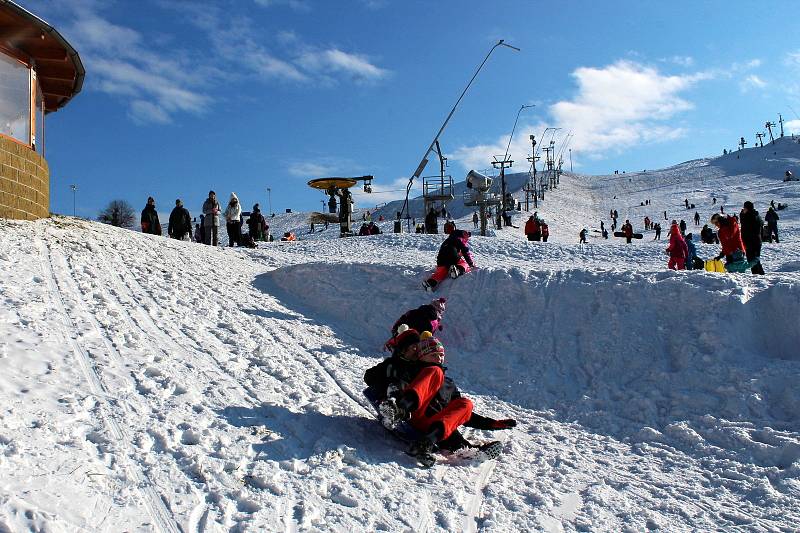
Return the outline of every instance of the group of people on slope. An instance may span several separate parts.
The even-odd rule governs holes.
[[[524,227],[524,232],[529,242],[530,241],[538,241],[547,242],[549,237],[549,227],[547,223],[538,216],[538,212],[534,212],[534,214],[530,216]]]
[[[496,441],[480,444],[471,443],[458,430],[462,426],[489,431],[514,428],[517,424],[513,419],[495,419],[475,413],[473,401],[463,396],[453,380],[446,373],[444,344],[435,335],[444,328],[442,323],[446,305],[445,298],[437,298],[429,303],[405,312],[391,327],[391,337],[384,346],[392,355],[365,371],[364,380],[367,385],[365,394],[377,407],[381,421],[385,427],[392,429],[407,421],[416,432],[417,438],[412,442],[408,453],[424,462],[436,449],[454,451],[465,448],[477,448],[490,457],[496,457],[501,452],[501,444]]]
[[[203,204],[199,224],[195,224],[194,235],[192,231],[192,217],[179,198],[169,217],[168,236],[178,240],[189,240],[218,247],[219,229],[222,215],[226,223],[226,229],[230,246],[242,246],[255,247],[255,241],[269,240],[269,228],[258,204],[254,205],[247,222],[249,234],[242,235],[243,217],[240,201],[233,191],[224,212],[217,200],[216,194],[212,189]],[[155,206],[155,200],[150,196],[141,214],[141,229],[143,233],[162,235],[162,229]]]

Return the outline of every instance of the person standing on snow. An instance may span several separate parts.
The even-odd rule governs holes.
[[[666,250],[666,252],[670,257],[668,264],[668,268],[674,270],[684,270],[686,259],[688,255],[688,247],[679,229],[678,225],[673,223],[669,231],[670,243]]]
[[[625,222],[622,227],[621,230],[624,235],[626,239],[626,243],[630,244],[632,241],[633,233],[633,229],[632,225],[627,218]]]
[[[696,226],[699,226],[700,222],[700,216],[698,212],[696,211],[694,215],[694,222]]]
[[[731,216],[724,216],[720,214],[714,214],[711,218],[710,222],[718,228],[718,238],[722,248],[720,254],[714,258],[718,260],[725,257],[726,263],[731,263],[737,260],[737,256],[745,257],[744,252],[744,245],[741,238],[739,225],[735,217]]]
[[[681,234],[681,235],[685,235],[685,234],[687,227],[687,222],[686,224],[685,220],[681,219],[679,226]]]
[[[539,222],[535,215],[531,215],[526,223],[524,228],[524,232],[529,242],[530,241],[539,241],[541,237],[541,230]]]
[[[183,240],[188,233],[191,241],[191,229],[192,229],[190,212],[183,206],[181,199],[177,199],[175,208],[172,211],[169,218],[168,227],[168,235],[174,239]]]
[[[238,197],[236,195],[233,191],[230,196],[229,202],[224,212],[226,222],[226,226],[229,242],[229,247],[233,247],[234,244],[239,245],[241,238],[241,228],[240,221],[242,212]]]
[[[479,218],[477,212],[474,212],[472,218],[473,225],[474,229],[478,229],[479,225]]]
[[[751,268],[751,274],[762,275],[765,273],[760,261],[760,253],[762,245],[761,233],[763,226],[763,221],[751,201],[745,201],[740,214],[741,234],[747,260],[752,263],[755,262]]]
[[[588,233],[588,228],[584,228],[580,231],[579,236],[579,244],[583,244],[587,243],[587,242],[586,238]]]
[[[540,227],[541,231],[542,239],[543,242],[547,242],[549,237],[549,227],[544,220],[540,220]]]
[[[265,240],[263,230],[263,225],[265,224],[265,220],[260,210],[258,202],[253,207],[247,223],[250,236],[257,241],[261,241]]]
[[[411,445],[408,453],[423,460],[428,459],[434,464],[430,454],[438,448],[453,451],[467,447],[479,448],[490,457],[496,457],[501,451],[500,443],[495,441],[482,445],[475,445],[466,440],[457,429],[460,425],[485,430],[511,429],[517,425],[514,419],[495,420],[473,412],[473,401],[463,397],[452,379],[445,376],[444,360],[445,352],[442,343],[428,332],[420,333],[404,324],[398,329],[399,333],[385,344],[393,349],[391,356],[365,372],[364,381],[368,386],[367,395],[379,399],[378,409],[381,414],[381,422],[391,430],[406,419],[420,434],[420,439]]]
[[[204,202],[202,209],[204,216],[204,243],[214,246],[218,246],[219,215],[221,210],[220,205],[217,200],[215,192],[211,190],[208,197]]]
[[[776,212],[771,206],[764,218],[767,223],[769,232],[769,239],[771,243],[774,236],[775,243],[779,243],[777,221],[778,223],[779,217]]]
[[[162,236],[162,229],[159,220],[158,214],[155,207],[155,202],[153,197],[148,197],[147,203],[141,214],[141,225],[142,233],[152,234]]]
[[[696,246],[693,241],[693,233],[686,234],[685,242],[687,247],[687,255],[685,265],[686,270],[694,270],[694,261],[697,255]]]
[[[438,234],[438,214],[433,207],[431,207],[428,214],[425,217],[424,224],[425,222],[425,232],[429,234]]]
[[[428,280],[423,283],[425,290],[432,290],[448,276],[454,278],[469,272],[475,267],[472,255],[468,245],[468,241],[471,235],[469,232],[462,230],[454,230],[442,244],[437,255],[437,268]]]

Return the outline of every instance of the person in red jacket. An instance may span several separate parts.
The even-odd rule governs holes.
[[[540,224],[542,240],[543,242],[547,242],[549,237],[549,227],[545,222],[543,219]]]
[[[734,216],[724,216],[720,214],[714,214],[711,218],[710,222],[718,228],[718,237],[722,248],[721,253],[714,259],[720,259],[724,256],[727,263],[739,260],[744,257],[744,245],[742,241],[738,222]]]
[[[539,241],[541,237],[541,230],[539,222],[535,214],[530,216],[527,222],[526,222],[524,231],[529,241]]]
[[[680,231],[678,224],[673,223],[669,231],[670,243],[666,250],[670,257],[668,264],[668,269],[679,270],[684,270],[686,258],[688,254],[688,247]]]

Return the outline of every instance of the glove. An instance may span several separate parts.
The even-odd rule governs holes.
[[[510,429],[516,427],[517,423],[515,419],[504,419],[500,420],[496,420],[492,422],[492,429]]]

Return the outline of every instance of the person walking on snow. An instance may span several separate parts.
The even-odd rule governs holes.
[[[426,331],[421,334],[404,324],[398,329],[398,334],[386,343],[392,350],[392,356],[365,371],[364,380],[368,387],[366,394],[379,400],[380,421],[391,430],[404,421],[409,421],[410,425],[420,433],[420,439],[412,443],[408,453],[419,458],[427,467],[433,464],[431,453],[438,449],[453,451],[467,447],[481,449],[490,458],[498,456],[501,450],[501,444],[495,441],[481,445],[469,443],[458,430],[459,425],[488,431],[510,429],[517,425],[514,419],[495,420],[475,413],[473,402],[463,397],[452,379],[445,376],[445,351],[441,342]]]
[[[549,237],[549,227],[544,220],[540,220],[540,227],[541,231],[542,239],[543,242],[547,242]]]
[[[169,218],[168,227],[168,234],[172,239],[184,240],[186,234],[189,234],[189,240],[191,240],[191,229],[192,231],[191,217],[189,212],[183,205],[181,200],[177,198],[175,207],[172,211]]]
[[[742,241],[745,247],[745,254],[749,263],[755,263],[751,268],[751,273],[757,275],[762,275],[765,273],[760,261],[760,253],[762,245],[762,241],[761,234],[763,226],[763,221],[751,201],[745,201],[742,209],[740,213],[740,220]]]
[[[474,229],[478,229],[479,225],[479,218],[477,212],[474,212],[472,218],[473,225]]]
[[[776,212],[771,206],[764,218],[767,223],[769,232],[769,239],[771,243],[774,236],[775,243],[779,243],[777,221],[778,223],[779,217]]]
[[[202,209],[204,216],[204,243],[217,246],[218,244],[219,215],[221,210],[214,191],[212,189],[209,193],[208,198],[204,201]]]
[[[579,244],[583,244],[587,243],[587,242],[586,238],[588,233],[588,228],[584,228],[580,231],[579,236]]]
[[[688,255],[688,247],[681,233],[677,224],[672,224],[669,232],[670,242],[666,250],[666,252],[670,257],[668,264],[668,268],[674,270],[685,270],[685,262]]]
[[[226,226],[229,242],[229,247],[233,247],[234,244],[239,245],[241,240],[241,226],[240,221],[242,212],[238,197],[236,195],[233,191],[230,196],[229,202],[225,210],[224,214],[226,222]]]
[[[471,235],[468,231],[456,229],[452,232],[442,244],[437,255],[437,267],[433,274],[423,284],[425,290],[432,290],[448,276],[454,278],[469,272],[475,267],[472,255],[468,246],[468,242]]]
[[[142,233],[152,234],[162,236],[162,229],[159,220],[158,214],[155,207],[155,202],[153,197],[148,197],[147,203],[141,214],[141,221],[140,219]]]

